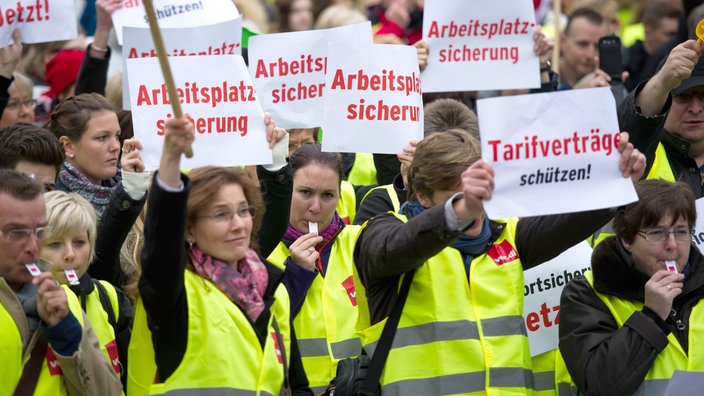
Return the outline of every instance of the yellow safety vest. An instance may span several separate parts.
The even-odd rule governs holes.
[[[388,195],[393,207],[392,212],[398,212],[400,208],[401,204],[398,198],[398,194],[397,194],[393,184],[388,184],[386,185],[382,185],[371,189],[366,193],[361,202],[363,202],[373,191],[380,190],[385,190]]]
[[[655,152],[655,156],[653,164],[646,178],[647,179],[655,179],[659,178],[670,182],[675,182],[676,180],[675,176],[669,163],[665,149],[662,143],[658,143],[658,146]]]
[[[116,373],[121,376],[121,366],[113,327],[109,324],[108,315],[101,304],[99,292],[96,285],[91,293],[86,296],[86,314],[97,337],[104,355],[105,354]],[[116,292],[113,285],[108,282],[100,281],[105,288],[113,308],[116,321],[119,317],[119,304]]]
[[[307,292],[305,300],[293,322],[304,367],[311,387],[315,394],[322,392],[335,375],[339,360],[350,357],[358,356],[362,348],[361,342],[355,331],[359,309],[367,310],[365,290],[355,283],[356,271],[353,259],[353,254],[361,226],[348,226],[343,228],[336,238],[331,248],[329,263],[325,277],[318,274]],[[269,261],[283,269],[285,260],[290,256],[290,250],[281,242],[268,258]],[[369,323],[367,318],[364,328],[368,327]]]
[[[372,153],[356,153],[354,163],[347,178],[348,181],[354,185],[365,186],[378,184],[376,170]]]
[[[547,396],[551,395],[568,396],[576,394],[576,390],[573,392],[572,382],[561,355],[559,349],[553,349],[532,357],[533,380],[535,389],[534,396]]]
[[[340,187],[340,198],[337,203],[336,210],[338,214],[345,224],[352,224],[357,209],[356,202],[356,194],[353,185],[348,181],[342,180]]]
[[[23,345],[20,332],[13,318],[4,306],[0,305],[0,353],[0,359],[2,363],[2,369],[0,369],[0,395],[12,395],[19,382],[25,365],[30,360],[31,350],[26,350],[26,356],[23,352]],[[39,395],[58,395],[62,396],[67,394],[62,371],[52,349],[49,347],[44,358],[34,394]],[[62,286],[66,292],[69,309],[83,328],[83,313],[80,303],[74,293],[67,286]]]
[[[529,346],[523,315],[523,269],[515,247],[515,235],[518,218],[504,220],[505,229],[489,250],[472,261],[468,278],[461,255],[455,248],[447,247],[416,270],[381,380],[383,395],[438,395],[442,394],[485,395],[522,395],[533,394],[533,382]],[[362,337],[366,352],[373,354],[386,319],[363,331]],[[406,221],[405,216],[397,215],[402,221]]]
[[[659,353],[643,382],[634,394],[653,395],[659,395],[663,394],[675,370],[698,371],[704,371],[704,350],[697,347],[684,351],[673,333],[669,333],[668,338],[669,343],[666,348]],[[628,300],[600,293],[594,290],[599,299],[605,304],[620,327],[629,319],[634,312],[642,310],[644,304],[640,301]],[[704,335],[704,303],[700,299],[692,309],[689,319],[689,331],[688,335],[689,345],[697,345]],[[593,271],[588,271],[583,274],[593,288]]]
[[[282,283],[275,292],[265,345],[263,349],[248,318],[216,285],[191,271],[185,270],[185,281],[189,319],[186,351],[178,367],[164,383],[152,384],[156,373],[151,335],[146,325],[146,314],[140,301],[135,311],[134,329],[129,349],[130,361],[128,368],[128,392],[129,396],[144,394],[147,387],[150,394],[200,395],[205,388],[211,393],[225,393],[233,395],[278,395],[284,382],[283,358],[289,364],[290,352],[290,324],[288,295]],[[273,324],[274,317],[277,322],[284,345],[286,354],[284,355]]]

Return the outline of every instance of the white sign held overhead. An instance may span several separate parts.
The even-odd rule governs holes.
[[[349,46],[336,44],[330,44],[328,51],[328,69],[324,91],[325,103],[323,151],[344,152],[398,153],[412,139],[421,140],[423,135],[423,106],[416,49],[410,46],[392,45]]]
[[[495,173],[495,189],[490,200],[483,204],[490,218],[502,218],[565,213],[620,206],[638,200],[631,178],[623,178],[618,168],[620,156],[617,149],[619,131],[614,100],[609,88],[597,88],[484,99],[477,102],[479,125],[481,133],[482,157],[493,166]]]
[[[189,115],[193,122],[196,136],[193,146],[194,156],[183,160],[183,168],[191,168],[209,165],[230,166],[268,164],[272,163],[272,153],[267,144],[263,112],[242,57],[235,55],[175,57],[169,59],[176,82],[177,93],[184,113]],[[172,110],[161,74],[152,72],[159,69],[158,58],[127,59],[127,67],[130,77],[130,94],[135,136],[141,139],[144,146],[142,156],[147,170],[157,170],[162,148],[166,120],[172,117]]]
[[[423,23],[423,38],[428,44],[430,49],[427,66],[422,73],[423,92],[445,92],[506,89],[535,88],[540,87],[539,61],[533,50],[533,35],[538,27],[535,22],[535,15],[532,2],[523,0],[504,0],[500,2],[485,0],[426,0],[424,4]]]
[[[372,31],[370,22],[365,22],[336,28],[254,36],[250,38],[248,51],[250,71],[264,110],[269,112],[282,128],[305,128],[321,126],[323,115],[325,75],[328,61],[327,47],[328,43],[346,43],[352,45],[372,45]]]

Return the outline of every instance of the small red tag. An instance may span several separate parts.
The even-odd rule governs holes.
[[[275,350],[277,355],[278,361],[281,364],[283,364],[283,358],[282,356],[278,338],[276,332],[272,331],[271,334],[272,338],[273,338]]]
[[[113,368],[118,375],[121,373],[121,369],[116,341],[113,340],[105,345],[107,351]]]
[[[506,240],[497,245],[496,244],[491,247],[487,253],[495,262],[498,266],[517,260],[519,257],[517,252],[511,244]]]
[[[59,363],[56,357],[51,348],[47,348],[46,357],[48,370],[52,376],[58,375],[62,375],[62,371]]]
[[[355,290],[353,277],[350,275],[343,283],[342,281],[342,286],[344,287],[351,302],[352,306],[357,306],[356,294],[356,290]]]

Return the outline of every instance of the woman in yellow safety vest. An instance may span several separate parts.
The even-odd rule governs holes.
[[[595,247],[592,256],[592,270],[585,273],[585,277],[573,280],[562,290],[559,333],[561,350],[567,368],[581,394],[590,395],[664,394],[670,380],[676,370],[704,371],[704,349],[699,342],[704,336],[704,306],[701,302],[704,295],[704,258],[690,237],[696,221],[695,199],[692,190],[683,182],[674,183],[658,179],[640,181],[636,188],[639,200],[626,206],[625,211],[617,214],[613,222],[614,235],[605,239]]]
[[[187,176],[179,173],[181,156],[194,140],[193,126],[187,117],[168,120],[160,166],[150,190],[144,233],[145,238],[139,287],[142,305],[137,306],[133,341],[144,347],[130,350],[130,358],[143,369],[149,367],[148,360],[152,359],[150,394],[201,394],[206,388],[209,393],[276,395],[289,390],[295,395],[311,395],[291,326],[288,294],[282,283],[283,272],[258,255],[252,247],[262,220],[263,203],[258,188],[245,172],[239,168],[207,167],[193,169]],[[270,121],[266,132],[274,146],[272,135],[282,135],[286,132]],[[152,336],[144,340],[145,329],[137,326],[148,326]]]
[[[59,282],[66,285],[75,293],[88,317],[102,349],[117,374],[126,380],[125,372],[127,361],[126,355],[133,319],[133,309],[121,290],[106,281],[91,278],[87,271],[88,266],[94,261],[96,248],[97,230],[96,214],[94,209],[89,202],[76,193],[67,193],[63,191],[52,191],[45,194],[47,210],[48,231],[47,236],[42,242],[40,256],[46,263],[50,263],[49,269]],[[106,262],[118,260],[119,250],[115,250],[112,258],[104,257]],[[124,239],[130,227],[128,222],[123,227],[121,238]],[[110,236],[114,238],[120,238],[119,234]]]
[[[552,381],[540,382],[533,377],[531,357],[523,316],[524,270],[541,264],[581,241],[613,216],[610,209],[546,216],[489,220],[482,203],[491,198],[494,187],[494,171],[490,164],[481,159],[479,141],[464,130],[452,130],[428,136],[418,144],[408,175],[409,201],[401,207],[400,213],[380,215],[370,220],[360,234],[355,254],[355,263],[367,292],[372,326],[364,330],[361,336],[366,352],[374,355],[383,328],[396,299],[400,280],[413,270],[413,278],[381,379],[383,395],[471,394],[532,395],[535,391],[555,386]],[[617,147],[623,154],[619,165],[625,176],[633,173],[636,180],[641,176],[645,165],[645,157],[633,150],[623,133]]]
[[[336,210],[340,196],[342,166],[339,154],[322,152],[320,143],[303,145],[289,158],[293,175],[293,187],[289,225],[282,241],[269,257],[270,261],[286,271],[285,283],[291,297],[291,308],[303,363],[311,386],[316,394],[322,392],[336,373],[337,362],[342,359],[358,355],[361,351],[361,343],[355,331],[360,302],[364,298],[355,287],[353,253],[360,226],[346,225]]]

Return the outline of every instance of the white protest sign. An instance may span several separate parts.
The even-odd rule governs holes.
[[[0,4],[0,47],[4,47],[11,42],[12,31],[16,28],[20,29],[22,43],[35,43],[75,39],[78,33],[75,6],[74,0],[4,0]]]
[[[160,28],[182,28],[215,24],[235,19],[239,14],[233,0],[152,0],[158,22]],[[149,24],[142,0],[123,0],[122,7],[112,13],[112,19],[118,42],[123,44],[123,26],[127,26],[148,28]]]
[[[536,30],[535,15],[532,2],[524,0],[504,0],[500,2],[488,0],[426,0],[424,4],[423,17],[423,38],[428,44],[430,49],[427,66],[422,74],[423,92],[445,92],[498,89],[538,88],[540,84],[539,61],[533,50],[533,35]]]
[[[182,168],[193,168],[207,165],[228,166],[267,164],[272,163],[272,156],[266,140],[266,130],[263,119],[264,114],[258,101],[243,59],[236,55],[173,57],[169,59],[184,114],[189,114],[193,121],[196,137],[193,147],[194,157],[182,161]],[[152,57],[128,59],[126,64],[130,77],[130,94],[135,136],[141,139],[144,147],[142,155],[147,171],[158,168],[163,142],[164,126],[167,119],[172,117],[172,110],[161,74],[158,59]]]
[[[692,241],[697,245],[700,250],[704,251],[704,198],[700,198],[695,201],[697,215],[697,219],[695,225],[692,235]]]
[[[502,218],[565,213],[620,206],[638,200],[630,178],[623,178],[618,168],[619,154],[617,150],[619,130],[614,99],[608,87],[597,88],[493,98],[478,101],[477,106],[483,158],[493,166],[495,173],[495,189],[490,200],[485,202],[484,206],[490,218]]]
[[[350,46],[338,44],[330,44],[328,48],[328,68],[324,90],[325,104],[323,123],[324,136],[322,145],[323,151],[334,152],[347,152],[398,153],[412,139],[422,140],[423,134],[423,109],[417,55],[414,47],[401,45],[388,45]]]
[[[242,39],[241,16],[236,19],[212,25],[186,28],[166,28],[161,30],[167,54],[171,57],[182,56],[227,55],[241,55],[241,43]],[[128,59],[144,57],[157,57],[149,28],[126,27],[122,28],[124,36],[123,52],[123,109],[130,110],[129,77],[124,62]]]
[[[270,112],[277,125],[284,128],[301,128],[321,126],[323,115],[323,93],[325,82],[325,72],[327,64],[327,43],[346,43],[352,45],[369,45],[373,43],[370,21],[336,28],[254,36],[250,38],[248,51],[250,72],[264,110]]]
[[[523,314],[526,325],[531,353],[534,356],[558,348],[558,334],[560,299],[562,290],[571,280],[589,270],[592,250],[586,242],[581,242],[553,259],[536,267],[524,271],[524,309]]]

